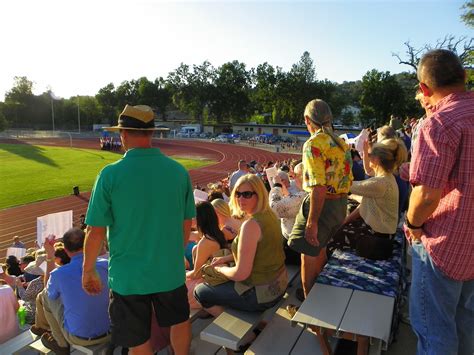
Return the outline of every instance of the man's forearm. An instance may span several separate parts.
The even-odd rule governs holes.
[[[84,273],[95,269],[96,260],[102,247],[104,241],[106,236],[106,227],[96,227],[90,226],[87,228],[86,235],[84,245],[84,256],[83,267]]]
[[[436,209],[439,204],[441,197],[442,189],[435,189],[427,187],[422,185],[419,185],[414,187],[411,193],[409,204],[409,208],[407,212],[407,218],[411,225],[416,226],[421,226],[432,214]]]
[[[314,186],[311,191],[310,196],[310,206],[307,224],[317,224],[322,210],[325,202],[326,194],[326,186]]]

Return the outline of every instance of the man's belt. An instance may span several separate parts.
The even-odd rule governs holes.
[[[112,333],[109,330],[108,332],[98,336],[94,337],[82,337],[77,335],[73,335],[77,338],[88,341],[91,341],[106,337],[107,336]]]
[[[346,193],[332,194],[326,193],[326,197],[324,197],[328,200],[333,200],[347,197],[349,195]]]

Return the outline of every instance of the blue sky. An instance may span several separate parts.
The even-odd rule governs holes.
[[[287,71],[298,60],[304,51],[309,51],[315,63],[318,78],[341,82],[345,80],[359,80],[369,69],[388,70],[394,73],[410,69],[398,63],[392,52],[404,53],[403,43],[408,40],[416,47],[435,42],[447,34],[472,37],[474,32],[459,20],[463,1],[452,0],[438,1],[359,1],[351,0],[293,2],[273,1],[248,2],[212,1],[169,2],[149,0],[87,0],[80,2],[49,0],[18,0],[0,2],[2,45],[4,49],[0,69],[0,99],[13,86],[13,76],[26,76],[35,83],[34,93],[40,93],[50,86],[57,96],[92,95],[111,81],[116,85],[123,81],[146,76],[151,79],[161,76],[165,77],[182,62],[189,64],[198,64],[208,59],[215,67],[235,59],[246,63],[248,69],[266,61]]]

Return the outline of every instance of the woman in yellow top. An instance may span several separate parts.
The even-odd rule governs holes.
[[[248,174],[238,179],[230,199],[230,207],[235,216],[247,218],[242,225],[239,233],[232,243],[232,255],[216,258],[212,262],[216,270],[226,277],[231,281],[215,286],[204,283],[196,287],[194,295],[198,301],[211,315],[218,316],[223,310],[225,306],[246,311],[262,311],[275,305],[281,298],[286,290],[287,282],[287,276],[284,262],[285,258],[282,245],[282,237],[279,221],[272,211],[269,205],[268,193],[260,178],[252,174]],[[226,266],[226,264],[235,261],[235,266]]]

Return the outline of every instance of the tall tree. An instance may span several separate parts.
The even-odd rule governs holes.
[[[370,121],[371,119],[375,119],[377,125],[382,125],[388,121],[391,114],[399,115],[403,113],[404,97],[404,93],[402,88],[394,76],[387,71],[385,72],[380,72],[374,69],[365,74],[362,80],[362,94],[360,102],[362,110],[362,114],[366,121]]]
[[[118,102],[115,90],[115,87],[113,83],[109,83],[109,84],[99,90],[95,97],[98,103],[101,114],[101,119],[102,123],[115,124],[118,111],[117,104]]]
[[[4,114],[6,119],[12,127],[27,128],[30,121],[29,110],[34,96],[32,92],[33,88],[33,82],[29,80],[26,76],[14,76],[14,84],[11,90],[5,93],[5,101]]]
[[[167,120],[166,113],[167,108],[171,104],[172,100],[172,94],[170,86],[166,82],[162,77],[156,78],[154,83],[157,88],[157,97],[155,103],[157,110],[157,114],[161,114],[161,118],[165,121]]]
[[[204,108],[209,104],[212,82],[215,70],[208,61],[204,61],[202,64],[193,66],[192,72],[189,66],[183,63],[174,71],[168,74],[168,84],[173,93],[173,103],[182,111],[192,115],[198,121],[202,122]]]

